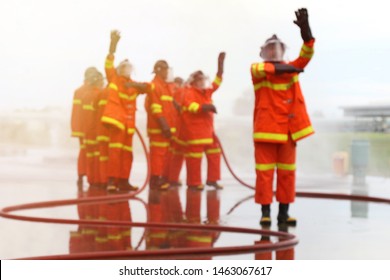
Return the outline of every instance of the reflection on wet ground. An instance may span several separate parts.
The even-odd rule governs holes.
[[[225,173],[224,190],[216,190],[210,187],[202,191],[192,190],[185,187],[176,187],[163,191],[146,189],[135,199],[16,211],[21,215],[56,218],[75,219],[94,221],[121,221],[127,224],[122,226],[90,225],[59,224],[37,223],[0,219],[1,231],[0,236],[1,258],[15,258],[50,255],[83,254],[96,254],[118,252],[140,252],[137,258],[212,259],[387,259],[390,247],[390,206],[385,204],[340,200],[305,198],[298,198],[291,208],[291,214],[298,218],[298,225],[294,228],[278,228],[275,222],[270,228],[261,229],[258,223],[260,216],[260,207],[254,203],[251,197],[253,191],[239,185]],[[1,207],[14,204],[55,199],[95,197],[106,196],[106,192],[100,188],[85,187],[83,191],[77,193],[77,187],[66,180],[52,183],[21,182],[15,181],[19,188],[11,188],[1,184],[0,189],[2,194]],[[342,193],[355,193],[362,195],[389,197],[390,182],[382,178],[369,178],[367,187],[353,190],[350,183],[350,178],[321,177],[316,179],[301,176],[297,179],[300,190]],[[278,236],[271,234],[276,231],[287,232],[298,237],[299,245],[263,251],[266,246],[279,244],[291,238],[287,235]],[[144,227],[138,223],[179,224],[186,227],[162,227],[152,226]],[[217,251],[227,247],[231,248],[244,247],[252,250],[237,251],[226,255]],[[272,217],[276,221],[277,203],[272,208]],[[242,228],[242,232],[227,231],[228,227]],[[161,256],[144,254],[157,251],[165,253]],[[115,259],[126,256],[109,255]],[[223,230],[215,230],[215,226],[224,227]],[[136,223],[135,226],[127,225],[129,221]],[[254,179],[247,176],[247,182]],[[244,232],[249,229],[257,230],[250,232]]]

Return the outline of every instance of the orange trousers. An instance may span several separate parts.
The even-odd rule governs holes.
[[[151,176],[161,176],[168,177],[168,166],[169,160],[171,156],[169,149],[171,144],[171,140],[164,137],[158,134],[159,135],[150,135],[150,149],[151,171]]]
[[[86,148],[83,142],[84,142],[83,138],[80,137],[79,140],[79,147],[78,163],[77,167],[78,171],[78,176],[82,176],[86,175],[86,154]]]
[[[214,140],[213,144],[207,145],[189,145],[186,152],[185,156],[187,169],[187,185],[194,186],[202,184],[201,173],[201,164],[203,153],[206,153],[207,163],[207,181],[214,182],[220,180],[221,176],[220,166],[221,158],[221,151],[219,146],[215,140]]]
[[[108,147],[108,152],[107,175],[109,177],[123,179],[129,179],[133,160],[133,149],[132,145],[133,139],[133,134],[128,134],[125,130],[121,130],[114,128],[110,128],[109,132],[109,136],[110,140]]]
[[[260,142],[255,142],[256,179],[255,202],[264,205],[271,204],[273,200],[273,181],[275,170],[276,168],[277,178],[276,201],[287,204],[295,201],[295,177],[296,143],[289,137],[288,142],[283,144]]]
[[[107,183],[108,179],[107,171],[109,156],[109,143],[104,141],[99,141],[98,144],[98,149],[100,154],[99,159],[99,169],[98,167],[99,173],[99,183]]]
[[[179,182],[179,179],[182,168],[184,161],[184,156],[186,148],[185,144],[182,141],[178,140],[173,140],[171,143],[170,155],[171,154],[170,158],[168,174],[168,181],[171,182]]]
[[[84,143],[86,147],[86,174],[88,181],[89,184],[94,184],[99,183],[99,173],[98,169],[99,163],[99,154],[97,142],[95,139],[96,138],[94,134],[90,134],[90,135],[87,134],[85,140],[84,138]]]

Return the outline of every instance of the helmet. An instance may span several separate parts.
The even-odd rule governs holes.
[[[130,63],[128,59],[125,59],[117,66],[116,70],[119,75],[129,77],[132,71],[133,67],[131,63]]]
[[[260,56],[265,60],[268,61],[281,61],[283,60],[283,56],[286,48],[286,45],[274,34],[269,38],[267,39],[261,48]]]
[[[86,69],[84,73],[84,78],[85,80],[89,80],[97,76],[98,72],[99,72],[96,67],[90,67]]]

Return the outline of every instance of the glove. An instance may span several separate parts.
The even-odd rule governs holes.
[[[224,62],[226,55],[226,53],[225,52],[221,52],[218,57],[218,69],[217,76],[221,77],[223,73],[224,69]]]
[[[111,39],[109,51],[110,54],[114,54],[116,51],[117,44],[120,39],[120,32],[116,30],[112,30],[114,31],[111,31]]]
[[[208,112],[217,113],[217,111],[216,107],[212,104],[203,104],[201,108],[203,112]]]
[[[301,36],[305,43],[306,42],[307,42],[314,38],[312,35],[311,30],[309,24],[308,18],[308,14],[307,9],[303,8],[295,12],[296,17],[297,19],[293,22],[300,27],[301,32]]]
[[[176,110],[180,113],[182,110],[181,105],[180,107],[180,103],[179,105],[176,100],[173,100],[173,104]]]
[[[274,64],[275,68],[275,72],[276,74],[293,73],[300,73],[304,71],[302,68],[297,68],[292,65],[287,64],[275,63]]]
[[[157,119],[159,125],[162,131],[163,136],[168,139],[172,137],[172,132],[171,134],[170,128],[165,118],[163,117],[161,117]]]

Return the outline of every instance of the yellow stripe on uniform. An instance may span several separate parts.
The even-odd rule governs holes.
[[[168,95],[162,95],[160,98],[161,101],[173,101],[173,97]]]
[[[289,89],[299,80],[298,75],[294,75],[289,83],[281,83],[275,84],[277,83],[272,83],[269,81],[263,81],[254,85],[254,89],[257,90],[263,87],[269,88],[275,90],[287,90]]]
[[[111,89],[112,89],[116,91],[118,91],[118,86],[115,84],[114,83],[110,83],[108,87]]]
[[[120,129],[120,130],[124,130],[125,129],[125,125],[121,122],[115,119],[105,116],[104,115],[101,119],[102,122],[113,125]]]
[[[133,101],[137,98],[138,94],[134,94],[130,96],[125,93],[121,92],[118,93],[120,94],[118,94],[121,99],[124,99],[129,101]]]
[[[288,135],[286,134],[268,133],[258,132],[256,133],[254,133],[253,136],[254,140],[268,140],[283,141],[287,141],[288,139]]]
[[[101,162],[108,161],[109,157],[107,156],[100,156],[99,159]]]
[[[105,68],[110,69],[114,67],[113,60],[107,59],[106,58],[105,64]]]
[[[212,238],[208,236],[207,237],[205,236],[188,236],[187,239],[189,241],[197,242],[202,243],[210,243],[212,242]]]
[[[85,110],[94,111],[95,110],[93,106],[94,105],[86,104],[88,105],[84,105],[81,107]]]
[[[198,112],[199,108],[200,108],[200,104],[195,102],[192,102],[188,107],[188,111],[192,113],[194,113]]]
[[[162,142],[152,141],[151,143],[150,141],[150,146],[153,147],[169,147],[170,143],[168,142]]]
[[[264,71],[265,64],[263,63],[256,63],[252,64],[252,75],[256,77],[257,78],[265,77],[266,75]]]
[[[275,169],[276,165],[276,163],[272,163],[268,164],[256,164],[256,170],[263,171],[267,171]]]
[[[135,132],[135,128],[128,128],[127,130],[127,134],[134,134]]]
[[[83,137],[85,134],[83,132],[73,131],[71,134],[71,136],[76,137]]]
[[[314,128],[313,130],[312,126],[308,126],[310,127],[307,127],[299,131],[292,134],[292,136],[291,136],[294,141],[309,135],[314,133]]]
[[[149,129],[147,130],[149,134],[161,134],[162,132],[162,130],[160,129]],[[177,129],[173,127],[171,128],[170,129],[171,133],[175,133]]]
[[[189,152],[191,153],[185,153],[185,157],[190,158],[202,158],[203,154],[202,152],[198,153],[193,153]]]
[[[107,104],[107,100],[103,99],[99,101],[98,106],[103,106]]]
[[[213,82],[218,86],[220,86],[222,81],[222,79],[221,78],[217,76],[214,80]]]
[[[221,153],[221,149],[220,148],[216,148],[214,149],[210,149],[206,150],[206,154],[216,154]]]
[[[81,105],[82,103],[81,99],[73,99],[73,104],[77,105]]]
[[[296,170],[296,164],[291,164],[277,163],[276,166],[277,164],[277,168],[281,170],[294,171]]]
[[[96,140],[99,142],[109,142],[110,138],[108,136],[102,135],[100,135],[96,137]]]
[[[213,143],[213,139],[211,138],[206,138],[204,139],[199,139],[191,140],[187,141],[187,144],[191,145],[202,144],[211,144]]]

